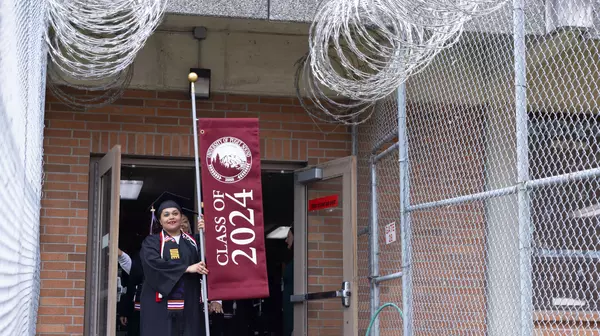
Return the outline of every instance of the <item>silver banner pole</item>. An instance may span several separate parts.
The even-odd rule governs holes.
[[[197,204],[199,216],[203,216],[200,169],[199,160],[198,136],[196,108],[195,91],[195,83],[198,79],[198,75],[192,71],[188,76],[188,80],[190,81],[191,89],[192,117],[193,124],[194,142],[195,167],[196,181]],[[206,336],[210,336],[209,314],[208,310],[207,289],[206,275],[202,274],[202,296],[204,308],[204,315]],[[199,230],[200,260],[205,263],[205,243],[203,230]]]

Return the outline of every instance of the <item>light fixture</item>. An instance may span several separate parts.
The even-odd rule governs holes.
[[[120,180],[120,195],[121,199],[130,200],[137,200],[140,193],[143,185],[143,181],[139,180]]]
[[[288,233],[291,228],[290,226],[280,226],[271,232],[267,235],[267,239],[284,239],[287,237]]]
[[[196,99],[210,99],[210,91],[211,71],[210,69],[194,68],[190,68],[190,73],[193,72],[197,74],[198,78],[195,84],[195,95]],[[189,92],[191,95],[191,82],[189,88]]]

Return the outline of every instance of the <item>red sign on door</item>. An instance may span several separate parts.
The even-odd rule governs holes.
[[[339,198],[338,195],[332,195],[324,197],[309,200],[308,205],[308,210],[309,212],[321,210],[330,208],[334,208],[338,206],[339,202]]]

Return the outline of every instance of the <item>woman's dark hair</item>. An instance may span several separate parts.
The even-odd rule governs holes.
[[[293,235],[294,234],[294,230],[293,226],[291,228],[290,226],[290,231]]]

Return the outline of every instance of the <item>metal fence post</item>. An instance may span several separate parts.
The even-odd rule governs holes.
[[[527,184],[529,177],[529,161],[527,99],[526,92],[526,60],[525,27],[524,0],[513,0],[514,57],[515,81],[516,142],[518,201],[519,251],[520,269],[521,331],[521,336],[531,336],[533,331],[531,253],[530,205]]]
[[[370,277],[371,287],[370,303],[371,317],[373,317],[380,305],[379,285],[376,279],[379,275],[379,248],[378,215],[377,192],[377,187],[376,166],[377,162],[374,154],[370,161],[371,183],[371,218],[370,222],[371,226],[370,231],[370,245],[371,273]],[[371,335],[378,336],[379,334],[379,318],[376,319],[371,330]]]
[[[410,214],[406,209],[410,205],[409,190],[409,176],[408,153],[406,98],[405,83],[398,88],[397,95],[398,123],[399,177],[400,224],[401,238],[402,270],[403,274],[402,279],[402,300],[403,322],[403,336],[412,336],[411,289],[412,284],[411,279],[412,273],[410,265],[411,261],[410,250],[411,239],[410,218]]]
[[[358,130],[357,125],[352,125],[351,128],[352,145],[352,149],[351,154],[355,156],[359,155],[358,154]]]

